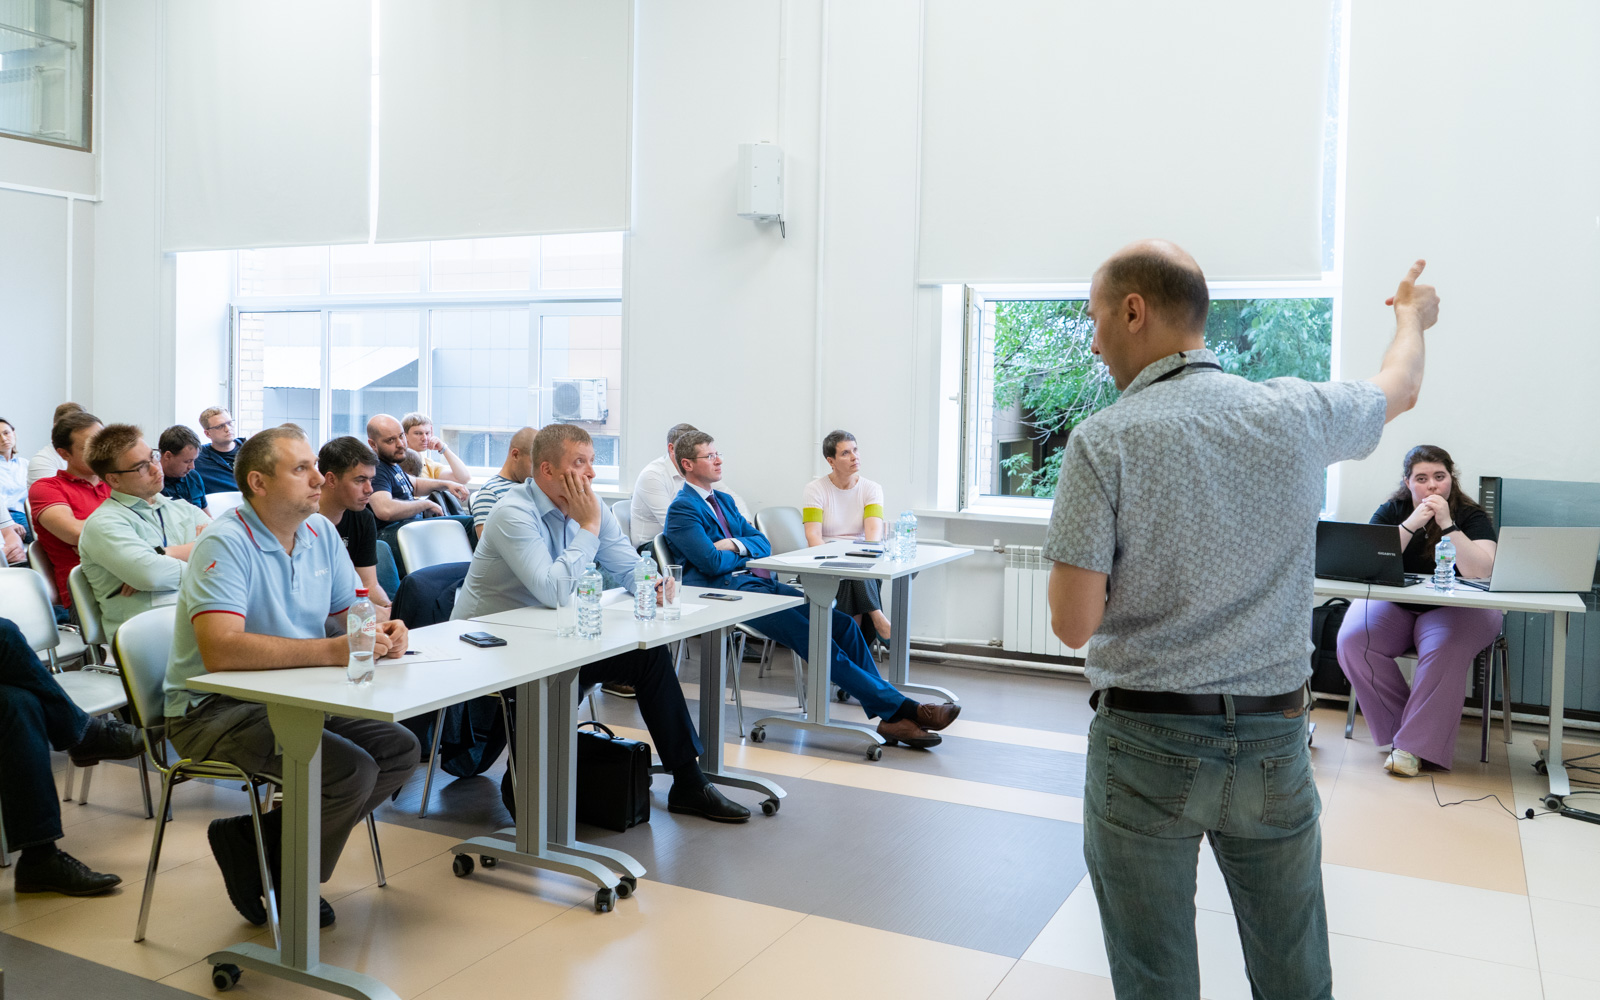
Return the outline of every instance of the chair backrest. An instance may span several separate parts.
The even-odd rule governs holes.
[[[619,524],[624,537],[631,537],[631,499],[617,500],[612,505],[612,511]]]
[[[227,491],[207,494],[205,498],[207,511],[213,520],[219,517],[224,513],[243,502],[242,492],[236,491]]]
[[[0,615],[12,621],[35,652],[53,651],[59,644],[60,637],[47,588],[46,578],[33,568],[0,568]]]
[[[653,537],[652,552],[660,570],[672,563],[672,554],[667,543],[665,533],[659,533]]]
[[[395,534],[401,560],[407,573],[442,563],[470,562],[472,555],[471,543],[461,522],[446,517],[412,521],[402,525]]]
[[[127,693],[134,724],[142,728],[150,728],[161,724],[165,716],[165,699],[164,684],[175,628],[176,606],[167,606],[140,613],[122,625],[114,637],[113,647],[116,661]]]
[[[83,641],[92,646],[102,645],[107,642],[102,623],[100,609],[80,563],[69,572],[69,589],[72,595],[73,609],[76,615]]]
[[[805,535],[801,513],[796,507],[767,507],[756,514],[756,526],[769,540],[774,555],[805,548],[808,544]]]
[[[60,604],[60,597],[56,589],[53,563],[40,542],[36,540],[28,545],[28,555],[29,563],[33,570],[42,577],[45,583],[47,599],[52,604]]]

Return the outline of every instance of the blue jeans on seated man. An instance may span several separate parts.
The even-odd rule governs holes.
[[[908,699],[880,675],[860,627],[847,615],[835,609],[832,613],[832,648],[831,681],[860,702],[870,718],[889,718]],[[792,608],[750,620],[749,625],[809,661],[810,616],[812,607]],[[803,596],[802,591],[790,586],[773,583],[763,589],[792,596]]]
[[[91,722],[51,676],[13,623],[0,617],[0,761],[0,794],[9,848],[13,851],[51,843],[62,838],[60,799],[52,772],[51,749],[64,750],[79,744]]]
[[[1200,985],[1195,926],[1195,899],[1200,838],[1207,837],[1228,885],[1254,997],[1276,1000],[1319,1000],[1331,997],[1331,971],[1321,872],[1320,801],[1313,781],[1305,712],[1234,715],[1230,696],[1227,715],[1170,715],[1111,710],[1102,699],[1091,726],[1084,803],[1084,853],[1099,908],[1115,991],[1119,1000],[1199,998]]]

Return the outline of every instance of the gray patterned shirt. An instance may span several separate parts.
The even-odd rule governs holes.
[[[1145,367],[1114,404],[1080,424],[1068,438],[1044,553],[1051,560],[1110,575],[1103,622],[1086,647],[1087,675],[1094,688],[1267,696],[1292,691],[1309,677],[1310,615],[1313,599],[1315,525],[1323,502],[1326,465],[1371,454],[1382,434],[1386,404],[1382,391],[1370,381],[1314,383],[1287,377],[1256,383],[1211,369],[1184,366],[1218,361],[1209,350],[1170,355]]]

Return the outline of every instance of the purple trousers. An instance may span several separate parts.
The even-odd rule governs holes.
[[[1468,675],[1477,654],[1494,641],[1502,626],[1503,613],[1497,610],[1439,606],[1416,612],[1393,602],[1353,600],[1338,635],[1337,658],[1349,681],[1377,745],[1391,744],[1443,769],[1450,769],[1465,696]],[[1408,686],[1395,658],[1415,651],[1417,664],[1412,684]]]

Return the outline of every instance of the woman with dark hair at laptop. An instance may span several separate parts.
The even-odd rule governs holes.
[[[1337,656],[1378,746],[1393,745],[1383,767],[1394,775],[1416,776],[1422,761],[1450,770],[1469,672],[1476,655],[1498,637],[1504,613],[1493,609],[1430,606],[1380,601],[1353,600],[1338,635]],[[1455,546],[1457,573],[1468,578],[1489,578],[1496,552],[1495,530],[1483,507],[1460,491],[1456,467],[1446,450],[1421,444],[1407,452],[1401,486],[1372,516],[1371,524],[1397,524],[1405,571],[1430,575],[1434,569],[1434,546],[1446,534]],[[1412,685],[1407,684],[1395,659],[1414,650],[1418,660]]]

